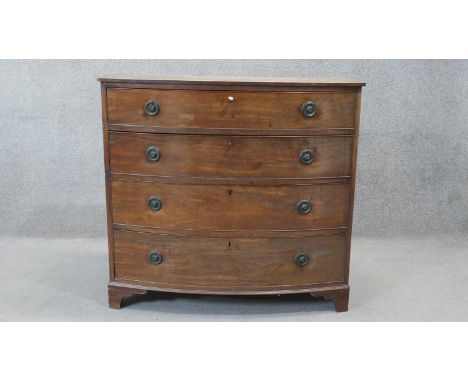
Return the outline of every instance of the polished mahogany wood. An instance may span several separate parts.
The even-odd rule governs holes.
[[[115,230],[124,230],[129,231],[166,234],[188,236],[214,237],[233,238],[253,238],[276,237],[300,237],[319,236],[335,234],[347,233],[347,227],[342,227],[326,229],[306,229],[294,230],[290,229],[284,230],[229,230],[191,229],[178,228],[162,227],[144,226],[123,224],[113,223],[111,227]]]
[[[348,222],[347,238],[346,261],[346,284],[348,284],[349,276],[349,271],[350,257],[351,247],[352,231],[355,194],[356,175],[357,169],[358,146],[359,132],[360,121],[361,105],[361,92],[357,92],[355,96],[355,119],[354,124],[355,128],[353,134],[353,145],[351,177],[349,204],[348,211],[349,209]],[[348,298],[346,298],[346,311],[347,309],[347,304]],[[348,296],[349,294],[349,288],[348,290]]]
[[[347,311],[349,296],[349,259],[356,170],[362,81],[314,79],[117,76],[101,78],[102,110],[109,247],[109,307],[120,308],[127,297],[152,291],[223,294],[227,295],[307,293],[334,301],[337,311]],[[301,105],[310,99],[318,108],[313,118],[303,117]],[[313,149],[315,157],[310,165],[301,164],[298,155],[305,148]],[[157,101],[161,111],[155,116],[148,116],[143,107],[151,99]],[[305,246],[310,262],[301,268],[293,258]],[[149,146],[158,146],[161,155],[158,161],[147,161],[146,151]],[[312,204],[311,212],[304,215],[297,212],[297,201],[305,199]],[[149,264],[148,255],[149,250],[159,250],[163,257],[161,264]],[[158,211],[150,211],[147,199],[152,196],[160,198],[163,207]]]
[[[107,119],[107,108],[106,101],[107,89],[105,85],[101,82],[101,98],[102,116],[103,138],[104,165],[106,177],[105,181],[106,203],[107,209],[106,214],[107,230],[108,246],[109,268],[110,281],[114,278],[114,261],[113,256],[114,252],[113,247],[112,207],[111,186],[110,180],[108,176],[110,167],[109,142],[109,133]]]
[[[132,296],[138,294],[146,294],[147,290],[137,288],[133,288],[114,286],[109,285],[108,290],[109,306],[110,308],[119,309],[122,307],[122,303],[124,299]]]
[[[254,129],[258,128],[269,129],[310,128],[352,128],[354,124],[354,93],[346,93],[314,92],[316,93],[299,92],[209,91],[185,90],[122,89],[121,89],[107,89],[108,120],[109,124],[144,126],[157,126],[177,128],[214,128],[233,129],[237,128]],[[304,118],[301,109],[303,103],[310,100],[315,103],[317,110],[316,115],[311,118]],[[145,105],[150,99],[158,102],[161,111],[155,116],[150,116],[145,113]]]
[[[283,178],[298,179],[345,177],[349,178],[351,174],[351,166],[352,136],[326,137],[290,137],[214,136],[155,134],[111,133],[109,140],[111,173],[122,174],[149,175],[161,177],[177,177],[238,179],[245,178],[262,179],[266,178],[270,181]],[[160,151],[159,159],[155,161],[148,160],[147,153],[148,147],[157,147]],[[301,152],[308,149],[312,151],[314,157],[310,164],[304,164],[300,159]]]
[[[125,124],[127,125],[111,124],[108,127],[108,131],[139,133],[154,133],[163,134],[192,135],[195,133],[198,135],[209,136],[214,135],[245,136],[305,136],[353,136],[353,128],[329,128],[317,127],[312,129],[303,126],[299,126],[295,128],[280,128],[276,129],[262,128],[250,129],[252,128],[235,128],[237,129],[219,127],[213,128],[198,127],[195,132],[193,128],[174,127],[168,126],[146,126]]]
[[[331,184],[304,186],[235,186],[168,184],[153,182],[112,181],[113,222],[119,224],[198,230],[288,230],[323,229],[345,227],[347,223],[349,190],[349,184]],[[312,205],[310,213],[304,214],[298,213],[297,204],[302,200],[308,200]],[[160,211],[154,211],[148,207],[148,199],[154,196],[163,202]]]
[[[191,286],[208,290],[213,287],[229,287],[234,290],[238,287],[248,287],[250,291],[265,287],[274,287],[297,286],[303,288],[311,285],[344,281],[344,265],[345,236],[341,235],[295,238],[232,238],[189,237],[116,231],[114,235],[115,244],[115,277],[117,281],[138,280],[158,286],[171,287],[180,285]],[[151,251],[158,251],[163,259],[160,264],[154,265],[149,262],[148,256]],[[309,256],[309,263],[304,266],[299,266],[294,259],[299,252]]]
[[[325,299],[330,300],[334,302],[336,311],[339,312],[343,312],[348,311],[349,291],[350,287],[346,285],[339,288],[333,288],[321,290],[314,291],[309,293],[314,297],[324,297]]]
[[[312,78],[298,77],[300,78],[272,77],[236,77],[194,76],[172,76],[127,74],[125,75],[101,76],[98,80],[107,84],[120,83],[125,86],[138,85],[136,86],[149,85],[153,86],[162,84],[169,85],[194,85],[198,87],[208,85],[211,89],[215,86],[250,86],[256,88],[264,86],[277,88],[286,87],[317,87],[321,88],[352,87],[360,89],[365,83],[351,79],[337,78],[324,78],[320,77]]]

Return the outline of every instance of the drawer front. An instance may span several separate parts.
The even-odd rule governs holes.
[[[252,288],[271,286],[307,285],[318,283],[340,282],[344,280],[345,254],[345,235],[335,235],[315,237],[287,238],[235,239],[190,237],[114,231],[115,262],[115,279],[131,280],[162,285],[167,284],[171,285],[219,287],[228,286],[247,286]]]
[[[353,128],[354,122],[354,93],[318,92],[309,93],[299,92],[261,92],[177,90],[131,89],[107,89],[108,123],[113,124],[185,128],[209,128],[278,129],[296,129],[320,127],[327,128]],[[314,103],[303,112],[302,108],[306,102]],[[303,116],[309,112],[314,116]]]
[[[149,182],[112,181],[113,223],[161,228],[215,230],[301,230],[345,227],[347,222],[350,190],[348,184],[331,184],[291,186],[243,186],[168,184]],[[307,201],[311,204],[301,203],[303,210],[299,213],[298,202]]]
[[[209,136],[153,134],[111,133],[109,141],[110,149],[110,172],[117,173],[166,176],[195,177],[234,178],[310,178],[350,176],[352,137],[255,137]]]

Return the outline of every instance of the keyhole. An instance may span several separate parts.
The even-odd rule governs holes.
[[[233,190],[229,189],[229,195],[232,195],[232,191]]]

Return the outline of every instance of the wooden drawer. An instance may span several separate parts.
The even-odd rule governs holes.
[[[348,217],[350,188],[348,184],[333,184],[286,186],[238,186],[173,184],[146,182],[112,181],[113,223],[118,224],[148,226],[160,228],[213,230],[302,230],[346,227]],[[310,212],[305,214],[298,213],[297,204],[303,200],[308,200],[312,206]],[[148,201],[154,197],[161,201],[163,207],[157,211],[150,209]]]
[[[352,137],[343,136],[335,137],[257,137],[211,136],[155,134],[110,133],[109,145],[110,149],[110,168],[112,173],[155,175],[163,177],[203,177],[226,178],[309,178],[332,177],[349,177],[351,165]],[[311,152],[314,159],[308,164],[306,153]]]
[[[355,94],[350,92],[276,92],[242,91],[170,90],[142,89],[125,89],[113,88],[107,90],[107,106],[108,124],[169,127],[180,128],[264,129],[333,128],[353,128],[354,124]],[[302,106],[306,101],[312,101],[316,108],[314,117],[303,117]],[[159,114],[151,116],[145,112],[146,103],[151,100],[156,101],[159,106]]]
[[[288,286],[305,286],[318,283],[340,282],[344,281],[345,261],[345,235],[318,236],[320,237],[242,239],[208,238],[149,234],[114,231],[115,262],[115,278],[117,279],[150,283],[161,286],[184,287],[247,287],[253,290],[259,287]],[[298,265],[296,258],[297,253],[304,254],[308,263],[302,266]],[[150,263],[150,252],[158,252],[160,256],[153,255],[152,260],[155,264]]]

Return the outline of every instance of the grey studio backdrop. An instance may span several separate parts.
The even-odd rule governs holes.
[[[100,92],[96,77],[104,74],[143,73],[167,75],[286,76],[321,76],[344,77],[365,81],[367,85],[363,90],[354,226],[355,235],[424,235],[438,233],[464,233],[468,228],[468,61],[411,60],[1,60],[0,65],[0,140],[1,188],[0,234],[12,236],[83,237],[100,237],[105,235],[105,202]]]

